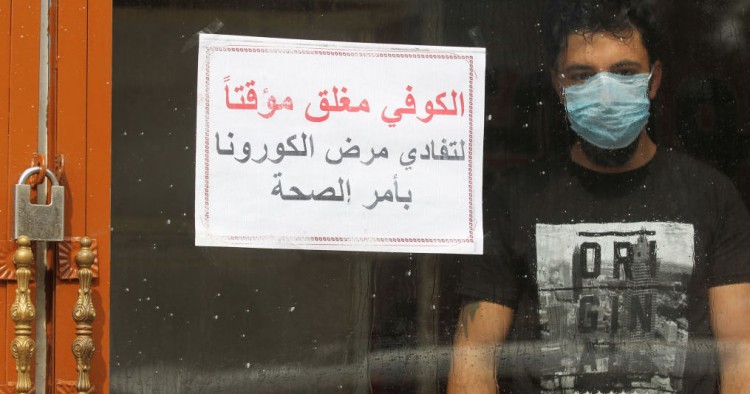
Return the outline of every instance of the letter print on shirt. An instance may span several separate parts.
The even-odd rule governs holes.
[[[684,371],[688,339],[687,290],[694,264],[694,227],[690,224],[659,222],[633,223],[586,223],[559,225],[536,224],[536,243],[537,259],[536,276],[538,287],[541,348],[541,392],[614,392],[618,393],[643,392],[656,393],[680,391]]]

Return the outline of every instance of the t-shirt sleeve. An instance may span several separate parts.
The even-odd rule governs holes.
[[[512,253],[510,248],[514,225],[512,224],[507,183],[507,179],[499,179],[486,189],[484,200],[484,255],[470,256],[461,262],[461,275],[458,290],[463,297],[473,300],[480,300],[494,302],[515,309],[517,305],[519,296],[519,282],[517,273],[512,261]]]
[[[738,192],[728,179],[724,178],[717,189],[719,202],[717,230],[709,256],[711,265],[708,283],[710,287],[732,284],[750,282],[750,216],[746,207]]]

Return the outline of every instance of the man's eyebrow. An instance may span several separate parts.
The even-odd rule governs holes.
[[[631,67],[639,68],[642,66],[639,62],[631,60],[625,60],[618,62],[610,66],[610,69],[620,68]]]
[[[564,72],[569,73],[571,73],[577,71],[590,71],[595,70],[595,68],[591,66],[582,64],[574,64],[570,65],[564,69]]]
[[[613,64],[607,68],[611,70],[615,69],[630,68],[642,68],[642,63],[632,60],[626,59]],[[598,70],[596,68],[590,65],[575,63],[570,65],[563,70],[563,73],[571,73],[579,71],[583,71],[588,72],[592,71],[596,72]]]

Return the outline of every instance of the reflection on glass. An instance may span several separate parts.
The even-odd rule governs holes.
[[[298,1],[116,0],[114,18],[113,115],[112,392],[442,392],[446,388],[451,348],[462,302],[456,290],[460,270],[472,257],[454,256],[197,248],[193,246],[196,66],[198,32],[323,40],[487,47],[488,52],[485,133],[485,252],[490,260],[497,252],[490,243],[499,239],[496,188],[504,186],[495,175],[516,164],[567,154],[574,135],[568,128],[542,48],[541,22],[546,2],[437,0],[396,2],[380,0]],[[747,155],[750,96],[748,65],[748,19],[739,0],[720,3],[688,2],[664,10],[668,47],[662,58],[666,72],[649,123],[653,139],[662,147],[675,147],[717,167],[734,181],[742,198],[750,198]],[[562,311],[582,307],[568,301],[571,291],[550,289],[536,294],[549,304],[537,311],[550,338],[560,333],[560,327],[578,324],[578,314]],[[669,344],[678,341],[684,326],[672,314],[684,300],[679,285],[660,296],[674,300],[672,309],[657,309],[653,330]],[[609,289],[591,295],[584,304],[584,323],[612,324],[615,309]],[[614,266],[614,240],[606,240],[602,257],[605,267]],[[557,284],[576,280],[572,266],[559,270]],[[560,256],[560,264],[573,264],[574,250]],[[604,366],[595,356],[589,368]],[[565,353],[558,356],[551,358],[563,365]],[[639,243],[636,237],[615,242]],[[670,261],[660,260],[663,274]],[[551,279],[554,266],[551,262],[546,273]],[[682,283],[680,276],[667,281]],[[657,249],[657,260],[666,256]]]

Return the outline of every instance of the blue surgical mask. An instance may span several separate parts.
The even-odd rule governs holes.
[[[563,88],[566,110],[573,130],[585,140],[600,148],[613,150],[626,147],[636,140],[648,121],[650,104],[648,93],[650,74],[639,74],[628,76],[624,76],[607,72],[599,72],[583,83]]]

